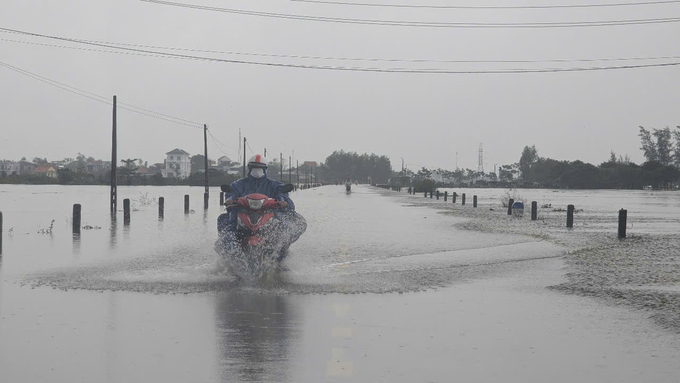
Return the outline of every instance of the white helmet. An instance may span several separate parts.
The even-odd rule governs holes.
[[[267,161],[264,157],[259,154],[258,154],[251,157],[246,165],[250,168],[258,168],[267,169],[268,165]]]

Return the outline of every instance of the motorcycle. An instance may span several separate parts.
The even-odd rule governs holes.
[[[286,254],[288,246],[302,234],[306,228],[306,224],[303,218],[294,212],[284,214],[276,212],[281,206],[281,202],[262,194],[252,193],[238,199],[227,206],[227,214],[236,214],[236,231],[230,231],[220,227],[220,237],[215,245],[215,250],[228,261],[232,272],[239,276],[261,276],[272,266],[278,265],[282,261]],[[295,189],[292,184],[283,185],[282,192],[287,193]],[[232,192],[230,185],[222,185],[221,190],[227,193]]]

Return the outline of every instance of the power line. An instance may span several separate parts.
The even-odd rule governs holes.
[[[543,22],[503,23],[457,22],[417,21],[408,21],[373,19],[364,19],[318,16],[264,12],[238,9],[224,8],[158,0],[139,0],[147,3],[216,12],[263,17],[271,18],[350,24],[413,27],[446,28],[558,28],[581,27],[597,27],[654,24],[673,23],[680,22],[680,17],[676,17],[641,19],[606,20],[592,21]]]
[[[55,87],[86,98],[108,105],[112,105],[112,102],[107,97],[83,90],[36,74],[12,65],[0,61],[0,66],[4,67],[18,73]],[[128,106],[116,106],[120,109],[126,110],[149,117],[181,125],[193,127],[201,127],[188,122],[190,120],[186,120],[174,117],[135,106],[131,104],[124,104]]]
[[[246,142],[246,144],[248,148],[248,149],[252,155],[255,155],[256,154],[252,149],[250,146],[249,142]]]
[[[680,3],[680,0],[668,0],[650,1],[623,3],[607,3],[585,4],[580,4],[534,5],[499,6],[491,5],[475,5],[471,6],[459,5],[424,5],[402,4],[388,4],[366,3],[337,1],[319,0],[289,0],[293,2],[333,5],[371,7],[405,8],[434,9],[483,9],[487,10],[504,9],[553,9],[576,8],[620,7],[671,4]]]
[[[208,128],[208,133],[218,149],[220,151],[226,156],[229,157],[231,157],[228,153],[223,150],[218,143],[219,142],[214,136]],[[222,145],[224,145],[223,143]],[[225,146],[226,148],[226,145]]]
[[[661,60],[680,59],[680,56],[668,56],[610,57],[582,59],[548,59],[526,60],[464,60],[444,59],[440,60],[434,59],[410,59],[388,58],[333,57],[329,56],[294,55],[240,52],[232,51],[222,51],[175,47],[123,43],[78,39],[79,41],[113,45],[120,46],[127,46],[182,51],[213,53],[229,55],[238,55],[283,58],[324,60],[347,61],[384,62],[427,63],[547,63],[558,63],[627,61]],[[26,41],[7,39],[0,39],[3,42],[17,43],[22,44],[102,53],[121,54],[136,56],[167,58],[161,51],[159,54],[147,54],[131,52],[122,52],[72,46],[40,43],[30,41]],[[6,32],[1,29],[0,32]]]
[[[67,41],[82,44],[91,45],[154,55],[158,57],[188,59],[216,62],[238,64],[307,69],[340,71],[361,72],[387,73],[434,74],[516,74],[539,73],[575,72],[632,69],[645,68],[679,66],[680,62],[673,62],[646,64],[637,64],[610,66],[577,67],[565,68],[541,68],[535,69],[529,68],[486,70],[459,70],[435,69],[389,68],[355,67],[277,63],[239,60],[215,58],[211,57],[188,55],[154,51],[135,48],[123,47],[109,44],[89,42],[83,40],[53,36],[4,28],[0,28],[0,30],[14,32],[31,36]]]

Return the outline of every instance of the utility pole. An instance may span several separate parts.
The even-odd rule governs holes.
[[[300,179],[299,170],[299,161],[296,161],[296,165],[297,179],[297,184],[299,188]]]
[[[289,156],[289,184],[292,183],[292,177],[291,179],[292,173],[291,174],[292,169],[292,158],[293,157]]]
[[[243,154],[243,176],[245,179],[246,175],[246,153],[245,149],[246,145],[246,139],[247,138],[243,137],[243,149],[244,147]]]
[[[117,110],[117,99],[116,95],[113,96],[112,135],[112,143],[111,166],[111,178],[110,185],[111,183],[110,202],[110,211],[114,219],[117,209],[117,175],[116,171],[117,167],[117,118],[116,114]]]
[[[265,159],[267,156],[267,150],[268,149],[264,148],[264,155]]]
[[[283,182],[283,160],[282,153],[280,153],[280,182]]]
[[[209,167],[208,160],[207,135],[207,124],[204,124],[204,163],[205,169],[204,167],[205,173],[205,186],[204,207],[208,209],[209,187],[209,178],[208,171]]]

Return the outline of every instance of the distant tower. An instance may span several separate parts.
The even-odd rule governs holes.
[[[478,172],[482,173],[484,172],[483,161],[483,145],[484,144],[480,143],[479,148],[478,167]]]

